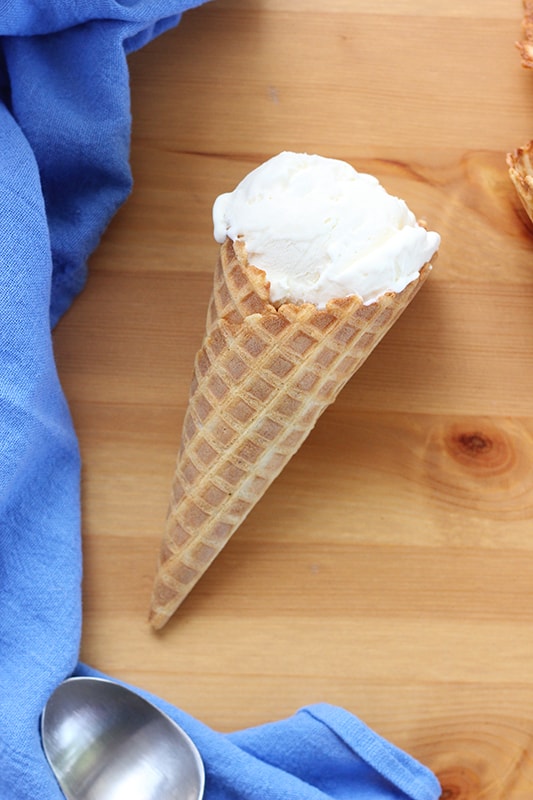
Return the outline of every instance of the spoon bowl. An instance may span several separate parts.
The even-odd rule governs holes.
[[[203,763],[196,747],[186,733],[162,711],[129,689],[106,679],[82,677],[64,680],[50,697],[41,715],[41,733],[44,752],[67,800],[178,800],[202,800],[205,778]]]

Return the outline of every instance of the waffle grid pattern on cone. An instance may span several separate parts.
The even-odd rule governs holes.
[[[283,304],[277,309],[269,303],[264,273],[246,266],[244,256],[227,240],[220,250],[203,345],[196,357],[188,408],[184,420],[180,449],[152,603],[151,622],[156,629],[165,623],[310,432],[320,415],[333,400],[415,295],[427,271],[400,294],[387,294],[371,305],[364,305],[356,296],[330,302],[324,310],[309,304]]]

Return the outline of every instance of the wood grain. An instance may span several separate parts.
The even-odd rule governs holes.
[[[521,68],[514,42],[520,37],[520,2],[336,0],[216,0],[183,16],[181,24],[131,57],[134,193],[112,222],[91,262],[87,287],[55,330],[58,369],[73,413],[83,458],[84,621],[82,658],[100,669],[162,695],[219,730],[231,730],[286,716],[307,702],[326,701],[342,705],[436,771],[446,800],[529,800],[533,795],[533,537],[533,239],[507,175],[505,153],[533,136],[533,75]],[[372,172],[442,234],[442,248],[433,273],[416,300],[351,382],[164,631],[156,636],[147,629],[146,614],[193,360],[202,333],[217,246],[212,239],[211,206],[216,195],[233,187],[250,168],[282,149],[305,150],[347,159],[359,170]]]

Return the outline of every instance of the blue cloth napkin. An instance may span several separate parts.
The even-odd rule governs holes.
[[[0,800],[59,800],[62,796],[43,754],[39,732],[40,711],[55,687],[70,674],[95,674],[95,670],[78,662],[81,624],[80,461],[76,436],[56,371],[50,331],[85,283],[86,263],[111,218],[131,190],[129,162],[130,118],[127,54],[179,22],[180,14],[203,0],[13,0],[0,2]],[[151,698],[187,730],[202,752],[207,774],[206,800],[357,798],[364,800],[436,800],[441,792],[437,780],[426,768],[376,735],[347,711],[322,704],[303,709],[290,719],[227,735],[216,732],[157,698]]]

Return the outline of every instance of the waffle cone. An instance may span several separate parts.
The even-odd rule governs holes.
[[[530,220],[533,222],[533,141],[531,141],[523,147],[516,148],[512,153],[507,154],[507,164],[509,168],[509,175],[524,208]]]
[[[386,294],[368,306],[355,296],[330,301],[323,310],[311,304],[284,303],[277,308],[270,303],[265,273],[247,264],[243,247],[227,239],[220,249],[203,343],[196,357],[188,407],[185,416],[166,527],[152,597],[150,621],[155,630],[164,625],[303,442],[322,414],[413,298],[430,270],[425,265],[419,278],[408,285],[403,292]]]
[[[527,69],[533,68],[533,0],[523,0],[523,14],[521,26],[521,40],[517,43],[517,47],[520,53],[522,66]]]

